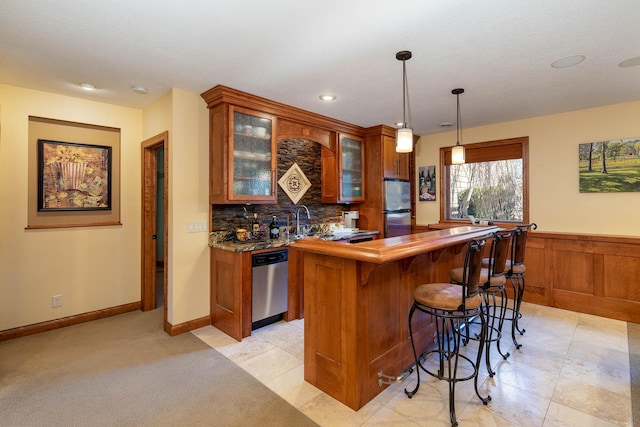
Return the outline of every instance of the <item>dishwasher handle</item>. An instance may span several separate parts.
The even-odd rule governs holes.
[[[260,266],[286,262],[288,261],[288,250],[281,250],[279,251],[275,251],[257,254],[252,255],[252,267],[256,267]]]

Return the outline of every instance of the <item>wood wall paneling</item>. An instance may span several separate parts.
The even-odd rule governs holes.
[[[551,252],[552,266],[553,275],[552,282],[554,285],[554,289],[558,289],[587,294],[594,294],[593,279],[593,269],[594,259],[593,254],[576,251],[558,249],[554,248]]]
[[[604,255],[603,263],[602,270],[603,268],[604,296],[607,297],[636,302],[640,303],[640,287],[638,283],[640,280],[640,260],[638,256],[634,256],[632,251],[629,255]],[[635,284],[635,286],[620,286],[625,283],[630,284]]]
[[[526,284],[524,301],[631,322],[640,323],[640,276],[640,239],[621,236],[607,236],[555,233],[531,232],[528,238],[525,258],[526,272]]]
[[[640,323],[640,237],[579,234],[535,231],[528,234],[525,258],[526,269],[524,301],[531,303],[543,305],[625,321]],[[454,221],[428,225],[430,230],[440,230],[458,226]],[[511,286],[507,286],[508,294],[512,296]],[[499,224],[508,229],[512,224]]]

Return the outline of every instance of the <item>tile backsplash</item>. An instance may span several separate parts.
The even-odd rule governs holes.
[[[307,219],[306,212],[300,211],[300,225],[318,225],[326,223],[338,222],[343,210],[350,210],[349,205],[337,204],[326,204],[321,202],[321,146],[316,142],[304,139],[286,139],[278,141],[278,180],[282,177],[295,162],[310,181],[311,186],[297,204],[293,204],[289,197],[278,185],[278,205],[268,205],[257,204],[253,205],[212,205],[212,231],[248,228],[253,217],[253,213],[257,213],[259,222],[269,224],[274,214],[278,219],[280,226],[286,226],[288,218],[290,226],[295,226],[295,220],[294,216],[298,208],[304,205],[308,208],[311,214],[311,220]],[[357,210],[357,204],[353,208]],[[247,217],[245,219],[245,208]]]

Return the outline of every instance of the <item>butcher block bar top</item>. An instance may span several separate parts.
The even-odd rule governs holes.
[[[305,238],[290,247],[290,272],[295,271],[296,282],[303,285],[304,323],[304,370],[305,380],[354,410],[358,410],[382,391],[390,382],[399,381],[414,362],[409,336],[408,317],[415,288],[424,283],[449,282],[449,269],[463,265],[466,243],[475,238],[484,236],[498,228],[465,226],[454,228],[351,244],[346,244]],[[430,316],[420,314],[413,317],[412,326],[418,352],[426,351],[433,343],[434,328]]]
[[[343,257],[349,259],[378,264],[402,259],[418,255],[426,252],[430,252],[461,243],[465,243],[474,238],[485,236],[492,231],[497,230],[497,227],[460,226],[452,228],[375,240],[349,245],[345,245],[338,242],[329,242],[316,239],[303,239],[297,242],[294,248],[310,252]]]

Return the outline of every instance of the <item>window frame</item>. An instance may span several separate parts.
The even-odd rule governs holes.
[[[494,225],[509,227],[519,223],[529,224],[529,136],[481,142],[476,143],[464,144],[465,150],[466,163],[487,162],[522,158],[522,189],[523,217],[522,221],[496,221]],[[450,187],[448,167],[451,163],[451,147],[440,147],[440,169],[439,178],[441,183],[440,188],[440,223],[463,224],[470,222],[466,219],[448,218]]]

